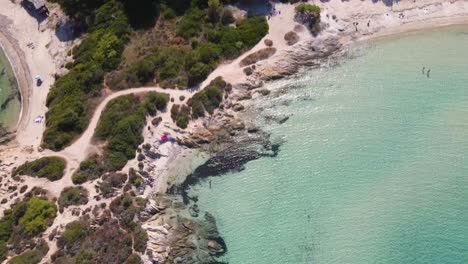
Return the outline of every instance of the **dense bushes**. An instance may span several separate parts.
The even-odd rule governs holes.
[[[109,170],[110,170],[110,167],[105,165],[101,157],[97,156],[93,156],[81,162],[79,168],[74,174],[72,177],[72,182],[75,184],[81,184],[87,181],[96,179],[104,173]]]
[[[49,109],[46,115],[46,129],[43,136],[43,147],[49,148],[53,150],[61,150],[66,146],[85,129],[88,123],[87,113],[91,110],[89,100],[100,94],[104,74],[114,69],[119,65],[122,52],[125,44],[129,39],[131,28],[123,9],[123,5],[115,1],[109,1],[98,8],[94,10],[102,1],[76,1],[86,5],[86,10],[92,10],[93,18],[89,26],[89,34],[73,51],[74,62],[69,65],[70,71],[65,75],[57,79],[47,98],[47,105]],[[67,6],[67,2],[74,6],[74,1],[61,1],[62,6]],[[87,13],[92,11],[83,11]]]
[[[206,87],[200,91],[195,94],[188,102],[188,104],[191,108],[191,113],[193,118],[196,118],[205,116],[205,112],[212,114],[215,109],[219,107],[220,103],[222,102],[223,96],[225,90],[228,85],[226,83],[222,78],[219,77],[214,80]]]
[[[124,184],[127,180],[128,178],[127,174],[117,173],[111,173],[104,176],[103,176],[102,180],[104,180],[99,184],[99,188],[101,195],[105,198],[109,198],[115,195],[116,191],[115,189],[120,188],[122,188]]]
[[[68,187],[64,189],[61,193],[59,198],[58,203],[61,209],[62,208],[67,207],[73,205],[84,205],[88,203],[88,191],[84,188],[80,186],[78,187]]]
[[[132,253],[132,236],[127,232],[121,229],[115,221],[108,221],[94,231],[90,230],[90,222],[82,220],[68,224],[58,244],[59,250],[52,258],[55,263],[125,263]]]
[[[33,197],[26,204],[26,209],[24,214],[19,220],[19,226],[27,235],[31,236],[35,236],[39,234],[45,230],[52,222],[56,215],[56,209],[55,205],[50,202],[46,200],[41,198]]]
[[[105,149],[104,156],[105,163],[108,163],[112,170],[119,170],[124,166],[128,160],[134,158],[136,149],[143,140],[142,135],[142,130],[146,123],[145,115],[149,114],[156,115],[156,109],[165,109],[169,97],[166,95],[159,95],[155,93],[151,93],[143,100],[131,95],[119,97],[110,105],[106,108],[102,117],[99,123],[96,135],[98,138],[107,140],[108,143]],[[105,128],[103,124],[109,125],[111,129]],[[127,109],[122,109],[121,105],[126,105]]]
[[[228,25],[233,22],[232,15],[217,1],[209,1],[204,6],[201,0],[198,5],[194,4],[181,17],[174,17],[177,12],[169,12],[170,6],[165,6],[163,13],[170,13],[169,20],[159,24],[152,34],[165,35],[164,39],[153,36],[154,40],[152,44],[147,41],[141,41],[142,45],[149,45],[142,54],[146,54],[136,60],[132,59],[131,63],[124,63],[120,70],[111,74],[108,82],[113,89],[124,89],[128,87],[134,87],[157,82],[163,87],[175,87],[184,88],[198,84],[205,79],[214,69],[221,59],[231,59],[236,57],[242,52],[252,47],[261,40],[268,31],[268,25],[265,18],[261,16],[254,16],[241,21],[235,27]],[[132,46],[132,50],[140,50],[144,49],[136,44]]]
[[[66,166],[66,162],[63,158],[57,157],[45,157],[34,161],[25,163],[13,171],[13,176],[23,175],[27,175],[42,178],[46,178],[51,181],[55,181],[61,179],[64,174],[64,170]]]
[[[205,113],[213,114],[214,110],[219,107],[223,99],[225,91],[230,91],[231,86],[224,81],[221,76],[210,82],[210,84],[193,95],[193,97],[188,100],[187,104],[180,105],[174,104],[171,109],[171,117],[178,127],[185,129],[188,125],[191,118],[195,118],[194,119],[205,116]]]
[[[188,106],[184,105],[180,105],[174,104],[171,109],[171,117],[178,127],[183,128],[183,129],[187,128],[190,118],[190,109]]]
[[[75,20],[75,21],[81,29],[85,29],[90,25],[89,21],[93,19],[94,10],[110,0],[49,0],[49,1],[58,3],[66,14]],[[159,1],[147,0],[133,1],[135,0],[121,0],[123,3],[125,12],[133,26],[139,28],[144,27],[148,27],[154,24],[154,21],[157,15]]]
[[[46,255],[49,250],[49,248],[46,242],[42,240],[39,243],[33,250],[29,250],[25,252],[20,255],[14,257],[8,261],[8,264],[37,264],[41,262],[42,258]]]
[[[64,246],[71,248],[76,247],[76,245],[82,242],[86,237],[92,233],[92,231],[88,222],[86,221],[73,221],[75,222],[68,223],[65,228],[65,230],[62,235],[59,239],[58,242],[58,246],[61,248],[66,247]]]
[[[140,198],[136,198],[129,194],[123,194],[112,201],[110,205],[110,211],[105,209],[99,218],[99,221],[93,222],[84,217],[77,221],[72,222],[66,225],[65,230],[57,242],[58,250],[52,257],[53,263],[142,263],[141,260],[135,252],[145,253],[148,238],[148,234],[140,225],[135,222],[136,216],[145,206],[146,201]]]
[[[56,208],[54,204],[42,198],[37,197],[33,197],[28,200],[22,201],[15,205],[10,209],[4,211],[4,215],[2,219],[0,219],[0,261],[3,261],[8,251],[7,244],[12,244],[14,250],[20,251],[26,248],[32,248],[23,244],[29,244],[28,240],[38,235],[51,225],[52,222],[56,215]],[[23,259],[32,258],[41,252],[27,252],[24,256],[16,258],[15,263],[37,263],[35,262],[17,262]],[[36,248],[42,252],[39,244]]]
[[[144,0],[136,2],[132,0],[75,0],[71,1],[53,0],[62,6],[63,10],[88,32],[87,36],[73,51],[74,62],[68,64],[69,73],[57,79],[47,98],[46,129],[44,133],[42,146],[54,150],[60,150],[69,145],[87,126],[89,113],[93,110],[90,102],[100,95],[104,75],[115,70],[120,65],[119,71],[110,74],[108,82],[113,89],[122,89],[157,82],[164,87],[186,87],[198,84],[213,70],[221,59],[231,59],[255,45],[269,30],[265,17],[251,17],[239,22],[235,28],[228,24],[234,23],[233,15],[218,1],[163,0],[159,1]],[[164,21],[157,24],[152,34],[164,33],[163,37],[155,37],[158,41],[151,42],[149,46],[144,46],[137,59],[129,63],[125,61],[121,62],[121,55],[132,31],[131,25],[139,28],[152,26],[157,18],[158,11],[162,11]],[[147,41],[139,45],[148,45]],[[232,1],[222,1],[227,3]]]
[[[158,110],[162,110],[166,108],[169,100],[169,95],[154,92],[150,92],[142,98],[133,95],[121,96],[109,102],[102,114],[101,118],[96,128],[95,135],[96,138],[107,142],[103,156],[93,156],[81,162],[79,170],[72,176],[73,183],[77,184],[81,184],[89,180],[94,180],[106,172],[115,171],[119,170],[124,167],[128,160],[134,158],[138,146],[143,140],[142,131],[146,123],[146,115],[154,116]]]
[[[136,226],[134,229],[133,233],[134,249],[136,251],[142,253],[146,250],[148,238],[148,234],[147,234],[146,230],[145,230],[139,226]]]
[[[144,208],[144,204],[141,204],[141,200],[135,198],[128,194],[124,194],[111,201],[110,208],[112,212],[119,220],[121,226],[125,228],[132,228],[136,226],[134,219],[137,213],[138,213]]]

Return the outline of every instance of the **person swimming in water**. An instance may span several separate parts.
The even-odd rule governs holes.
[[[428,69],[427,73],[426,77],[427,75],[427,78],[430,78],[430,75],[431,69]]]
[[[422,73],[424,76],[425,72],[425,67],[423,67],[422,69]]]

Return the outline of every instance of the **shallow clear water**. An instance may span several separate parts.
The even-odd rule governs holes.
[[[206,183],[193,187],[192,192],[199,196],[199,207],[214,214],[228,247],[227,258],[231,264],[294,263],[342,264],[383,263],[468,263],[468,27],[453,27],[429,32],[413,34],[371,43],[351,51],[355,55],[334,68],[309,71],[303,78],[273,83],[268,86],[275,91],[287,88],[288,94],[273,92],[271,98],[259,100],[256,104],[263,109],[260,115],[291,114],[291,118],[283,125],[265,124],[266,129],[276,138],[282,137],[285,141],[277,158],[264,158],[248,163],[244,171],[211,179],[211,189]],[[430,79],[422,74],[422,66],[431,68]]]
[[[12,70],[6,57],[0,48],[0,124],[1,126],[10,128],[15,126],[16,123],[19,116],[20,108],[21,107],[20,102],[19,96],[16,94],[18,93],[16,81]],[[6,103],[6,102],[9,97],[14,98]]]

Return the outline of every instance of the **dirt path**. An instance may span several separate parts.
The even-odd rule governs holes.
[[[97,107],[85,132],[71,145],[60,152],[46,151],[43,152],[44,156],[53,155],[57,155],[66,159],[67,161],[67,171],[64,178],[71,183],[71,176],[73,172],[79,165],[79,163],[85,159],[95,146],[91,142],[96,128],[103,112],[109,102],[118,97],[131,94],[139,94],[154,91],[156,92],[169,94],[171,98],[178,98],[182,96],[189,98],[193,95],[190,91],[184,90],[175,90],[163,89],[159,87],[144,87],[140,88],[133,88],[113,93],[106,97]],[[170,115],[159,115],[163,118],[163,122],[171,122]]]

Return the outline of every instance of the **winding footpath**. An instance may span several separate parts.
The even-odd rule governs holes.
[[[181,95],[188,99],[192,97],[193,93],[187,90],[181,90],[165,89],[158,87],[144,87],[140,88],[133,88],[113,93],[107,96],[96,108],[87,128],[81,136],[73,143],[62,151],[56,152],[49,150],[45,150],[41,152],[40,157],[51,156],[57,156],[67,160],[67,168],[64,177],[58,182],[54,182],[64,186],[73,185],[71,179],[72,174],[78,167],[81,161],[87,158],[88,154],[90,154],[93,146],[92,141],[95,130],[99,122],[100,118],[108,103],[114,99],[119,98],[117,97],[133,94],[141,94],[151,92],[166,93],[172,98],[179,98]],[[170,115],[167,111],[165,113],[159,114],[163,120],[163,122],[172,122]],[[170,108],[171,101],[167,107]]]

